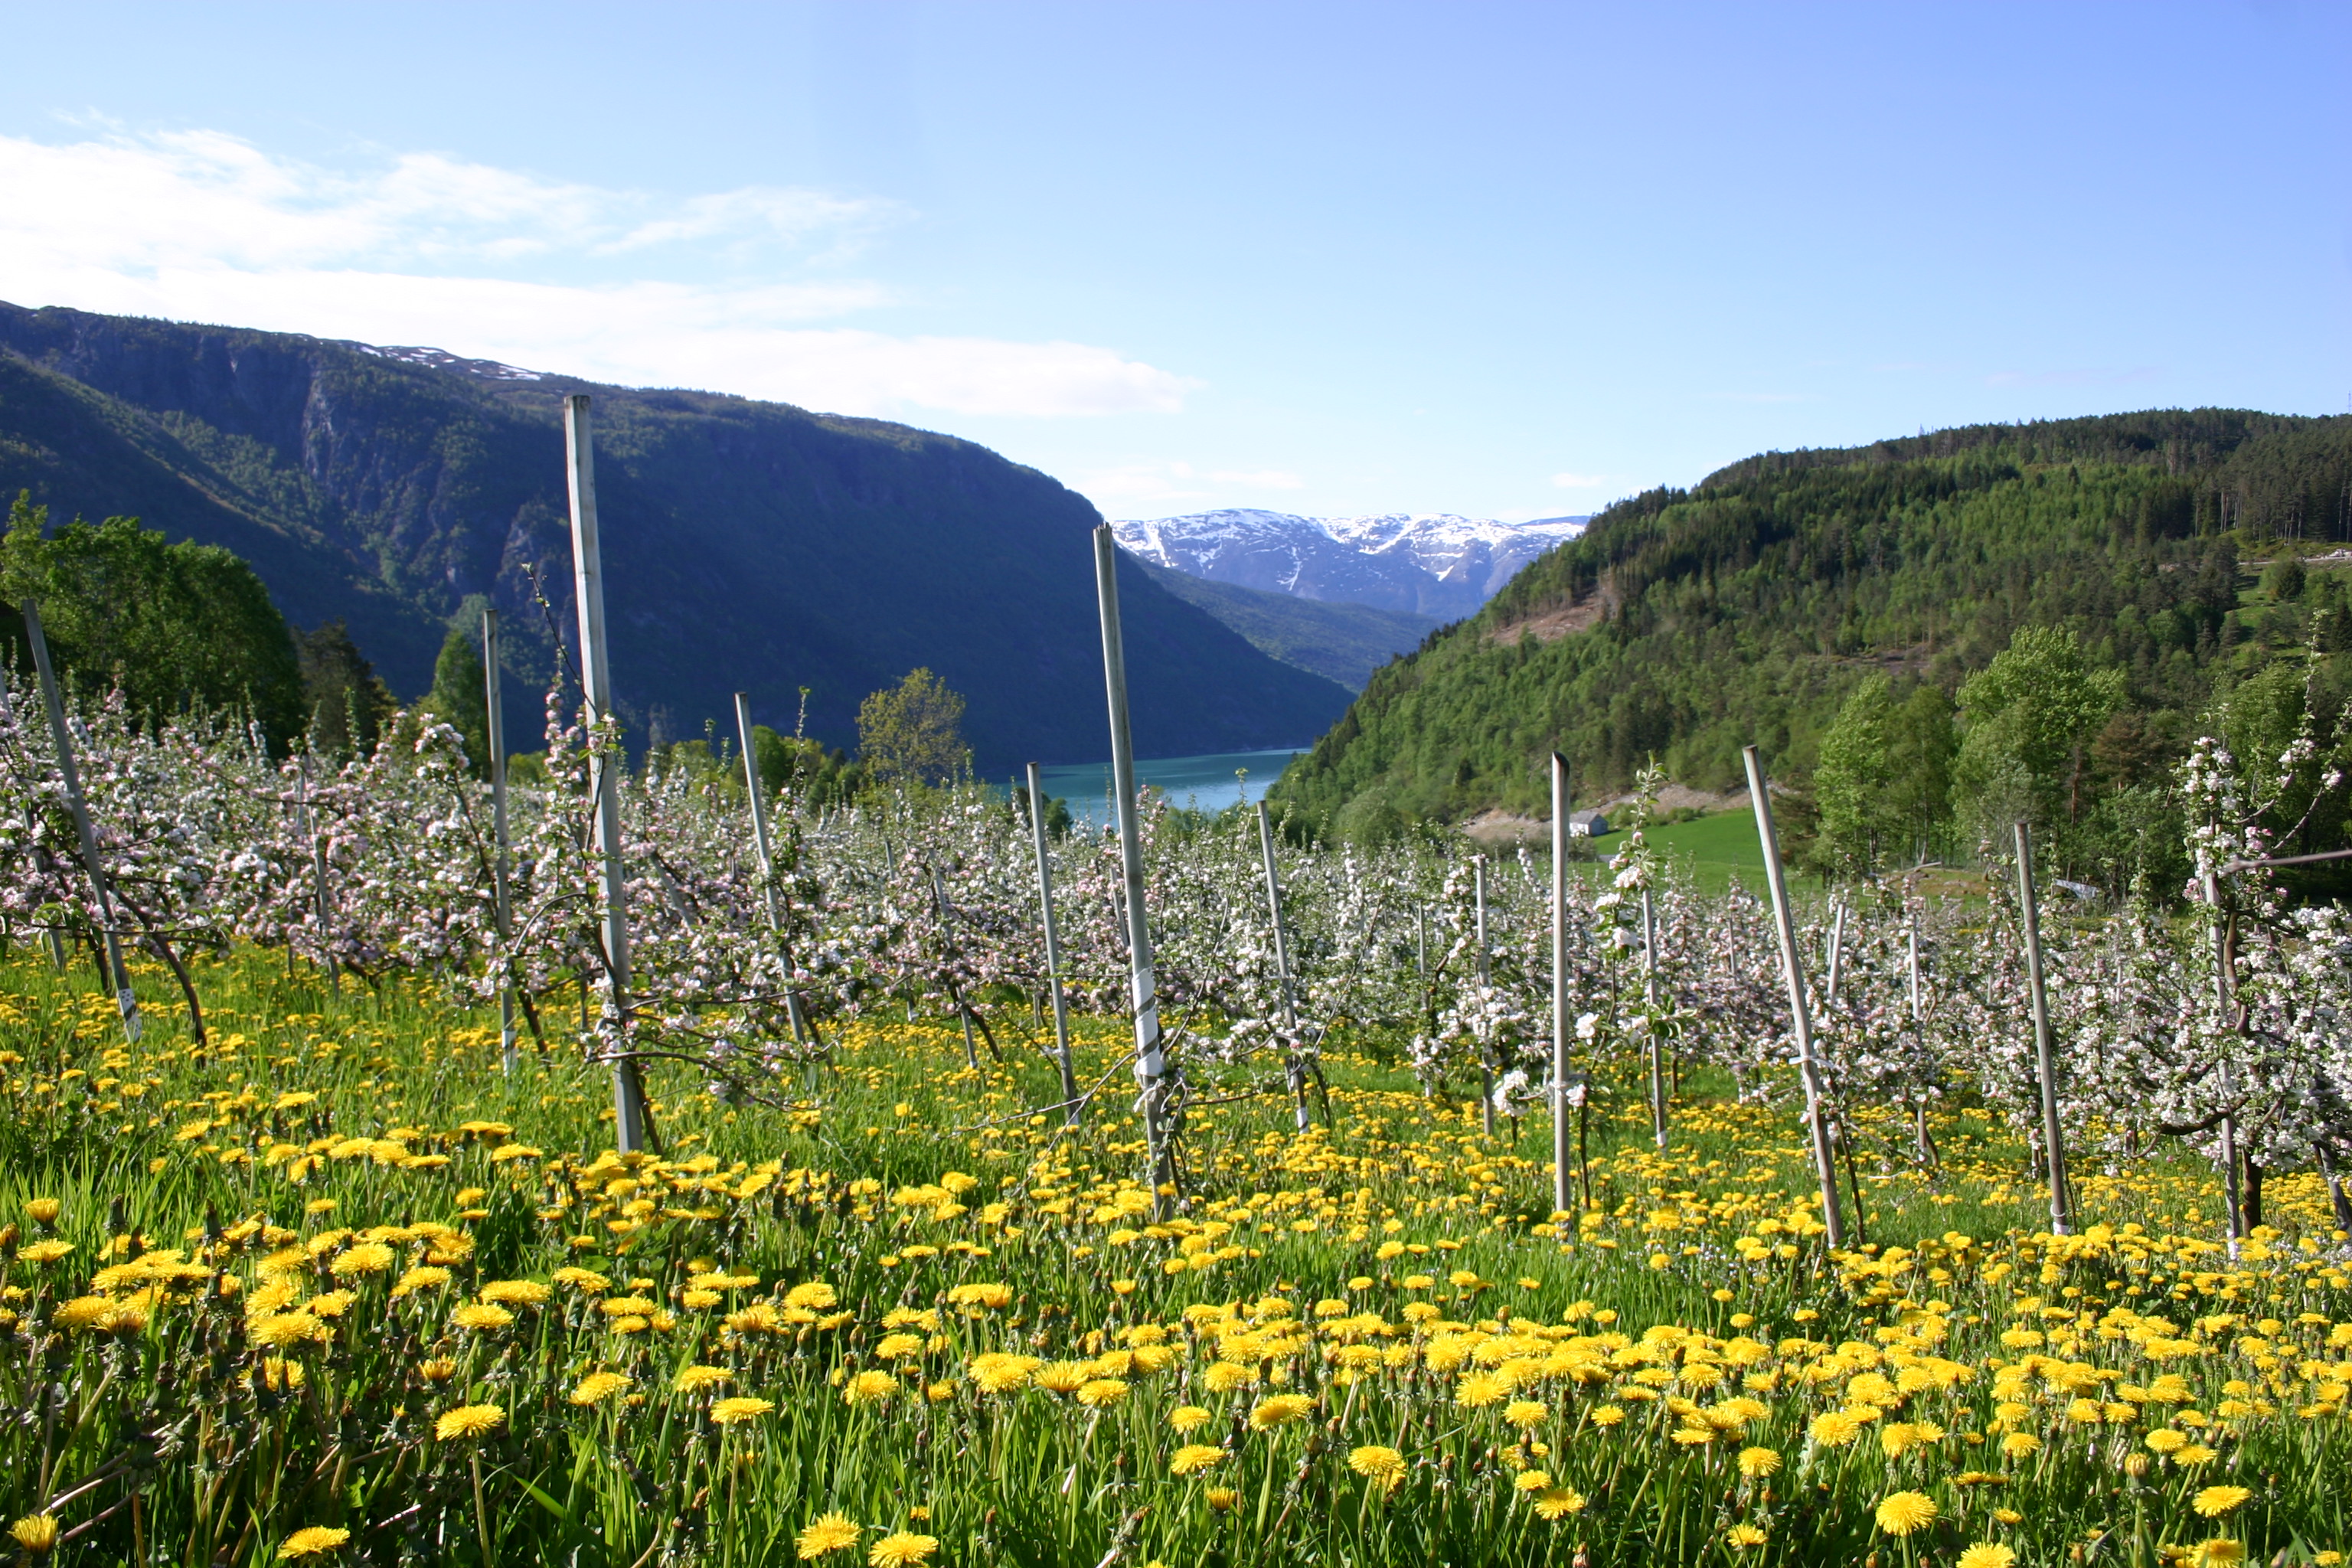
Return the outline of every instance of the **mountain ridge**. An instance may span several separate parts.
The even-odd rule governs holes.
[[[1889,678],[1898,697],[1929,692],[1950,725],[1958,688],[2031,626],[2072,633],[2093,663],[2122,672],[2126,705],[2080,764],[2111,795],[2159,787],[2217,697],[2265,665],[2315,640],[2329,605],[2243,606],[2240,542],[2352,539],[2352,416],[2295,416],[2223,409],[2174,410],[1936,431],[1850,448],[1759,454],[1720,469],[1691,489],[1659,489],[1612,505],[1573,541],[1531,563],[1476,614],[1375,675],[1345,717],[1286,772],[1273,795],[1320,830],[1375,837],[1417,818],[1463,819],[1484,810],[1541,811],[1551,750],[1570,756],[1579,800],[1622,788],[1651,757],[1676,782],[1706,790],[1738,784],[1741,745],[1757,743],[1776,776],[1802,784],[1843,701],[1874,676]]]
[[[1090,545],[1096,510],[1052,479],[952,436],[709,393],[616,387],[422,349],[373,349],[325,339],[0,304],[0,490],[27,489],[57,517],[138,514],[150,527],[232,549],[253,563],[289,617],[305,624],[341,615],[397,692],[421,694],[448,626],[493,603],[509,630],[509,711],[528,715],[573,621],[560,398],[592,395],[616,704],[636,738],[684,738],[709,721],[731,729],[730,692],[747,690],[761,721],[788,725],[807,686],[810,733],[849,744],[861,699],[925,664],[967,697],[966,731],[981,767],[1095,759],[1106,746]],[[1137,745],[1161,755],[1297,743],[1324,729],[1347,703],[1347,689],[1269,658],[1208,615],[1126,567],[1120,573]]]
[[[1112,524],[1123,547],[1153,563],[1206,580],[1324,602],[1352,603],[1450,621],[1473,613],[1528,562],[1580,531],[1582,519],[1546,520],[1540,524],[1515,525],[1449,513],[1399,513],[1320,518],[1255,509],[1228,509],[1169,518],[1118,521]]]

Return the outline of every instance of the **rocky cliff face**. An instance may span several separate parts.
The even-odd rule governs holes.
[[[837,744],[853,741],[858,700],[925,664],[969,697],[968,735],[987,771],[1025,759],[1088,761],[1107,750],[1087,532],[1097,520],[1089,504],[1051,479],[951,437],[707,394],[610,388],[422,350],[389,350],[291,336],[0,305],[0,488],[27,488],[60,515],[131,513],[173,534],[227,545],[251,560],[290,617],[306,624],[341,614],[398,691],[421,691],[448,620],[475,597],[496,605],[515,634],[518,714],[535,711],[526,682],[545,679],[572,626],[560,399],[572,391],[592,394],[616,695],[639,734],[696,735],[744,689],[763,721],[789,725],[807,685],[811,732]],[[1159,755],[1304,742],[1346,707],[1344,689],[1276,661],[1136,573],[1123,577],[1139,747]]]

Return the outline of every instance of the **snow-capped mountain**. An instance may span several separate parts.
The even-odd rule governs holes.
[[[1529,560],[1581,531],[1587,519],[1567,516],[1518,524],[1446,514],[1316,518],[1250,509],[1234,509],[1170,518],[1115,521],[1114,531],[1122,547],[1154,563],[1198,577],[1325,602],[1355,603],[1456,620],[1475,612]]]

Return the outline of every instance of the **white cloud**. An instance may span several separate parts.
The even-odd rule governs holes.
[[[698,386],[856,414],[887,415],[916,407],[976,415],[1055,416],[1177,411],[1193,382],[1096,345],[939,335],[897,336],[840,323],[854,312],[898,302],[887,285],[841,270],[875,232],[907,216],[894,203],[761,185],[681,199],[559,182],[428,153],[401,154],[354,173],[278,158],[232,136],[197,132],[140,136],[119,134],[62,145],[0,136],[0,299],[415,345],[619,383]]]

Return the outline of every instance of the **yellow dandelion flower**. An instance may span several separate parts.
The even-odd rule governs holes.
[[[394,1299],[403,1298],[423,1289],[446,1284],[452,1277],[447,1268],[422,1264],[409,1268],[404,1272],[390,1292]]]
[[[1549,1489],[1551,1483],[1551,1478],[1548,1471],[1538,1470],[1527,1470],[1518,1475],[1513,1483],[1516,1489],[1524,1493],[1533,1494]]]
[[[1938,1516],[1937,1506],[1932,1499],[1917,1491],[1906,1490],[1892,1493],[1878,1504],[1874,1517],[1878,1528],[1896,1537],[1906,1536],[1931,1522]]]
[[[326,1555],[338,1550],[349,1542],[351,1532],[346,1529],[337,1527],[315,1526],[296,1531],[280,1543],[277,1555],[280,1561]]]
[[[1528,1429],[1542,1424],[1551,1414],[1549,1406],[1538,1401],[1517,1400],[1507,1405],[1504,1412],[1504,1420],[1509,1425],[1523,1429]]]
[[[2014,1568],[2017,1560],[2015,1552],[2005,1544],[1987,1542],[1973,1544],[1963,1550],[1957,1561],[1957,1568]]]
[[[2229,1568],[2246,1560],[2247,1552],[2242,1542],[2231,1538],[2213,1538],[2201,1542],[2192,1550],[2190,1560],[2197,1568]]]
[[[775,1406],[772,1401],[752,1396],[734,1396],[718,1401],[711,1408],[711,1419],[721,1425],[733,1425],[753,1420],[773,1411]]]
[[[58,1240],[44,1240],[28,1244],[19,1248],[16,1256],[20,1261],[34,1265],[43,1265],[63,1258],[74,1251],[73,1244]]]
[[[721,1384],[729,1380],[731,1374],[726,1369],[702,1364],[691,1364],[680,1370],[673,1381],[673,1389],[682,1393],[692,1393]]]
[[[1090,1408],[1105,1408],[1117,1404],[1125,1397],[1129,1386],[1126,1382],[1114,1378],[1097,1378],[1083,1384],[1076,1391],[1076,1398],[1081,1405]]]
[[[984,1394],[1000,1394],[1016,1391],[1024,1385],[1040,1364],[1036,1358],[1002,1352],[989,1352],[974,1358],[969,1366],[972,1381]]]
[[[59,1522],[52,1516],[46,1514],[35,1514],[18,1518],[10,1528],[10,1535],[23,1551],[34,1556],[45,1555],[54,1549],[60,1533]]]
[[[1814,1417],[1810,1427],[1810,1434],[1816,1446],[1832,1448],[1843,1447],[1853,1441],[1864,1429],[1864,1423],[1847,1411],[1836,1410],[1823,1413]]]
[[[1240,1493],[1235,1489],[1217,1487],[1206,1489],[1202,1499],[1213,1510],[1221,1511],[1231,1510],[1238,1501]]]
[[[448,1382],[455,1377],[458,1370],[457,1363],[448,1357],[434,1357],[420,1363],[415,1369],[417,1375],[426,1383],[436,1384]]]
[[[1769,1538],[1766,1531],[1753,1524],[1742,1523],[1731,1527],[1725,1534],[1727,1543],[1737,1549],[1748,1549],[1764,1544]]]
[[[457,1327],[474,1332],[488,1332],[504,1329],[514,1322],[513,1314],[502,1307],[494,1304],[470,1303],[457,1309],[451,1316],[451,1321]]]
[[[479,1300],[503,1305],[534,1305],[545,1303],[552,1295],[548,1285],[536,1281],[525,1280],[498,1280],[484,1285],[478,1292]]]
[[[1782,1459],[1779,1451],[1761,1446],[1744,1447],[1738,1455],[1737,1463],[1741,1474],[1752,1479],[1769,1477],[1778,1472],[1781,1467]]]
[[[893,1531],[877,1541],[868,1552],[869,1568],[915,1568],[928,1562],[939,1546],[938,1537],[902,1531]]]
[[[455,1407],[440,1415],[436,1426],[436,1436],[444,1441],[465,1439],[494,1433],[506,1424],[506,1415],[502,1407],[493,1405],[472,1405]]]
[[[62,1206],[59,1200],[50,1197],[29,1199],[25,1205],[25,1211],[28,1218],[37,1226],[45,1229],[55,1223],[61,1213]]]
[[[568,1402],[580,1407],[593,1405],[629,1387],[633,1380],[628,1374],[612,1371],[602,1371],[587,1375],[567,1396]]]
[[[1261,1401],[1251,1412],[1249,1421],[1253,1428],[1263,1430],[1286,1424],[1306,1415],[1313,1409],[1314,1402],[1311,1397],[1295,1394],[1276,1394]]]
[[[793,1287],[784,1297],[784,1306],[816,1311],[827,1311],[838,1304],[837,1291],[828,1283],[812,1281]]]
[[[855,1547],[862,1529],[839,1512],[829,1512],[820,1516],[801,1530],[795,1539],[796,1556],[803,1561],[811,1561],[842,1549]]]
[[[869,1370],[856,1374],[847,1380],[843,1388],[844,1402],[854,1406],[886,1403],[898,1392],[899,1385],[891,1374],[877,1370]]]
[[[1212,1412],[1199,1405],[1184,1405],[1177,1407],[1170,1413],[1170,1424],[1180,1435],[1190,1433],[1212,1418]]]
[[[1190,1476],[1216,1463],[1225,1458],[1225,1450],[1216,1446],[1193,1444],[1181,1447],[1171,1456],[1170,1466],[1172,1472],[1180,1476]]]
[[[1620,1406],[1613,1405],[1603,1405],[1591,1411],[1591,1419],[1593,1425],[1606,1428],[1621,1424],[1625,1418],[1625,1411]]]
[[[2012,1432],[2004,1436],[2000,1445],[2003,1454],[2013,1458],[2029,1456],[2040,1450],[2042,1446],[2041,1439],[2032,1433]]]
[[[339,1279],[387,1272],[397,1258],[393,1248],[381,1243],[368,1242],[352,1246],[335,1258],[330,1265],[330,1273]]]
[[[1408,1469],[1407,1462],[1398,1449],[1382,1446],[1368,1445],[1353,1448],[1349,1458],[1349,1468],[1386,1490],[1391,1490],[1405,1479]]]
[[[2232,1485],[2217,1485],[2202,1489],[2192,1499],[2192,1508],[2198,1515],[2207,1518],[2219,1518],[2231,1512],[2247,1501],[2252,1494],[2250,1489]]]
[[[2186,1468],[2192,1468],[2210,1462],[2218,1457],[2217,1450],[2200,1444],[2189,1444],[2175,1452],[2172,1458],[2175,1464]]]
[[[1536,1495],[1534,1501],[1535,1511],[1543,1521],[1555,1522],[1580,1512],[1587,1506],[1587,1499],[1574,1489],[1566,1487],[1552,1487]]]
[[[2187,1445],[2188,1439],[2185,1434],[2168,1426],[2151,1431],[2143,1438],[2144,1446],[2160,1456],[2169,1456]]]
[[[1456,1403],[1466,1407],[1482,1407],[1499,1401],[1511,1391],[1511,1384],[1506,1379],[1484,1373],[1474,1373],[1459,1381],[1456,1391]]]

